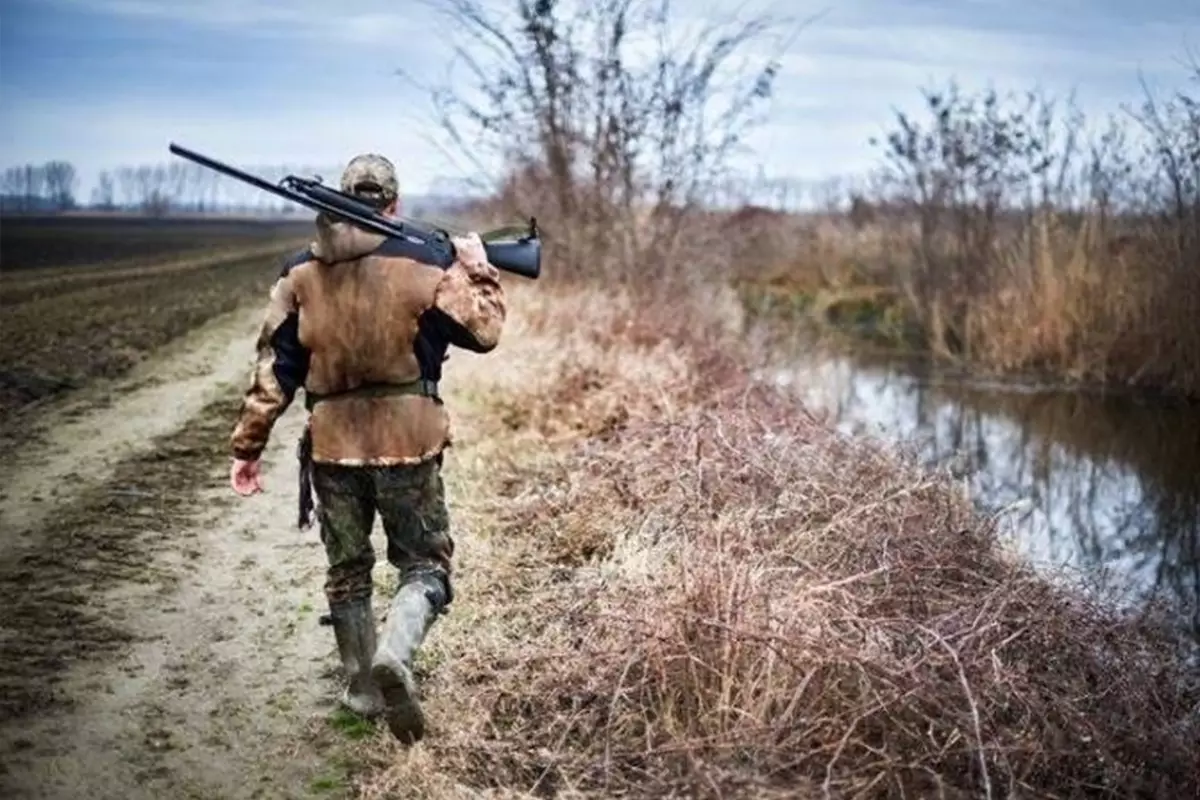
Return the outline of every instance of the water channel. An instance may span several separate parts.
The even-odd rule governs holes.
[[[1165,602],[1190,634],[1200,642],[1200,404],[1130,395],[1114,396],[974,381],[892,360],[833,354],[816,349],[788,348],[787,367],[773,369],[770,378],[793,387],[810,407],[827,411],[841,431],[869,434],[904,446],[928,466],[948,466],[968,483],[979,507],[988,513],[1003,512],[1001,530],[1019,552],[1039,566],[1073,570],[1109,599],[1142,607],[1148,601]]]

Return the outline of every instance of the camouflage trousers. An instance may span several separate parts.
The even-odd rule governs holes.
[[[375,551],[370,538],[376,515],[380,518],[387,542],[387,560],[398,570],[400,586],[427,576],[439,579],[444,584],[447,605],[452,598],[451,565],[454,549],[441,474],[442,459],[441,455],[422,464],[381,467],[357,467],[313,463],[313,489],[319,502],[317,514],[328,565],[325,593],[330,606],[372,596],[372,570],[376,562]]]

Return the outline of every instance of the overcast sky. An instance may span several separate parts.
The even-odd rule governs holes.
[[[466,167],[450,162],[427,137],[437,132],[421,120],[428,103],[422,94],[394,74],[398,68],[425,79],[443,75],[450,53],[437,14],[421,3],[389,0],[4,0],[0,17],[0,166],[64,157],[78,165],[85,199],[100,168],[168,160],[167,143],[173,140],[234,163],[342,164],[357,151],[383,151],[398,163],[406,191],[424,192],[438,176],[458,177]],[[1200,53],[1200,0],[835,0],[792,6],[742,0],[676,0],[679,13],[694,18],[735,9],[767,9],[798,16],[824,13],[793,40],[779,83],[770,124],[753,139],[759,153],[742,161],[748,171],[761,165],[768,175],[809,179],[860,172],[878,157],[866,141],[890,121],[892,109],[918,106],[920,87],[955,78],[968,87],[1075,89],[1085,109],[1104,113],[1139,97],[1139,70],[1156,88],[1182,85],[1187,47]],[[513,0],[488,0],[491,6],[511,7]]]

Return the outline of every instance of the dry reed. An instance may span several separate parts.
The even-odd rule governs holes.
[[[841,437],[776,390],[753,385],[728,360],[737,347],[693,320],[691,337],[680,330],[678,308],[653,310],[626,298],[596,306],[574,291],[546,301],[525,334],[548,342],[538,369],[494,397],[496,438],[543,444],[541,454],[499,465],[501,484],[490,504],[498,577],[479,615],[504,621],[489,634],[459,642],[433,682],[454,717],[416,756],[395,755],[375,777],[374,791],[406,785],[407,796],[464,796],[470,788],[507,795],[626,797],[1185,797],[1200,789],[1200,690],[1171,637],[1151,620],[1123,618],[1005,556],[991,529],[947,478],[922,472],[874,442]],[[676,339],[649,337],[644,331],[660,322]]]

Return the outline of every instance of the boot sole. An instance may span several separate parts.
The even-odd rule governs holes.
[[[410,673],[402,667],[398,670],[384,664],[379,664],[372,668],[372,677],[382,693],[385,703],[384,717],[393,736],[402,742],[411,744],[423,738],[425,730],[424,716],[417,699],[415,684]]]
[[[351,699],[348,693],[344,691],[339,701],[342,708],[366,719],[375,719],[381,716],[385,710],[385,703],[382,697],[377,700],[373,699]]]

